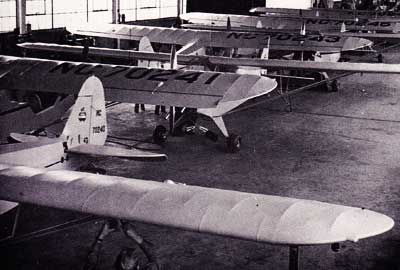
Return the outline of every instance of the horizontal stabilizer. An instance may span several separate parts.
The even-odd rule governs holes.
[[[18,203],[6,201],[0,200],[0,216],[10,211],[19,205]]]
[[[147,160],[151,161],[152,160],[156,161],[161,160],[166,160],[167,156],[164,154],[157,153],[139,150],[137,149],[129,149],[113,147],[101,145],[82,144],[75,147],[68,149],[67,153],[82,155],[102,157],[114,157],[133,160]]]
[[[17,133],[10,133],[10,137],[11,139],[21,143],[28,142],[35,142],[39,141],[39,138],[36,136],[29,135]]]
[[[0,199],[36,204],[121,219],[125,219],[201,232],[240,238],[255,241],[291,245],[310,245],[334,243],[345,241],[356,241],[360,239],[377,235],[390,230],[394,225],[393,219],[382,214],[365,209],[325,203],[316,201],[291,198],[185,185],[177,185],[152,181],[148,181],[112,176],[97,175],[88,173],[68,171],[48,171],[26,167],[16,167],[0,164]]]

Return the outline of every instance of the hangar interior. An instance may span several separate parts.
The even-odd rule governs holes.
[[[356,269],[400,269],[400,166],[400,92],[400,1],[337,0],[264,0],[213,1],[189,0],[0,0],[0,269]],[[51,142],[59,148],[46,148]]]

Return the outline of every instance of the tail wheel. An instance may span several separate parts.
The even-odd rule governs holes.
[[[167,138],[167,129],[162,125],[157,125],[153,133],[153,139],[154,143],[159,144],[164,144]]]
[[[241,147],[241,137],[237,135],[233,134],[232,134],[228,137],[227,142],[227,147],[229,152],[234,153],[239,152],[239,151]]]

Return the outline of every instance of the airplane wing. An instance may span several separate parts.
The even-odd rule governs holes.
[[[244,29],[236,28],[238,31],[213,31],[209,29],[179,29],[160,27],[155,27],[131,25],[116,24],[96,25],[86,24],[73,29],[67,29],[72,33],[81,35],[113,38],[120,39],[135,40],[139,41],[144,36],[148,37],[151,42],[170,44],[189,45],[194,48],[189,48],[180,53],[189,54],[204,46],[214,47],[235,48],[263,48],[268,47],[273,50],[312,51],[337,52],[357,49],[372,45],[371,41],[361,38],[336,36],[332,35],[327,36],[315,35],[302,35],[298,33],[286,33],[254,31],[245,33]],[[197,28],[192,26],[188,25],[188,28]]]
[[[220,14],[197,12],[188,12],[190,13],[181,14],[180,18],[190,23],[220,26],[226,26],[228,18],[229,18],[232,27],[284,29],[296,30],[300,30],[304,22],[306,26],[307,31],[332,31],[339,32],[343,24],[347,27],[345,28],[352,31],[372,31],[398,33],[400,30],[400,24],[398,21],[378,20],[371,21],[365,20],[361,20],[343,19],[338,17],[332,18],[308,17],[302,17],[298,16],[294,17],[276,16],[251,16],[227,14]]]
[[[167,156],[164,154],[155,153],[147,151],[142,151],[138,149],[126,149],[118,147],[111,147],[102,145],[82,144],[78,145],[78,146],[71,148],[66,151],[68,153],[79,155],[91,156],[100,157],[100,156],[107,157],[114,157],[133,160],[145,160],[147,161],[152,160],[157,161],[166,160]]]
[[[167,44],[175,44],[184,46],[190,44],[191,50],[187,49],[185,51],[186,54],[193,52],[202,47],[206,47],[243,48],[263,48],[268,46],[268,37],[264,35],[260,35],[252,37],[237,35],[235,36],[236,33],[228,33],[217,31],[209,31],[193,29],[183,29],[160,27],[142,26],[136,25],[114,24],[95,25],[91,24],[86,24],[73,28],[66,29],[73,34],[88,36],[103,37],[128,40],[134,40],[138,41],[142,38],[147,37],[151,42]]]
[[[248,90],[249,93],[259,93],[272,91],[276,85],[275,80],[258,76],[184,70],[167,70],[161,69],[91,63],[68,62],[4,56],[0,56],[0,89],[53,92],[65,94],[77,94],[84,80],[90,76],[95,75],[102,81],[105,91],[106,100],[130,103],[140,103],[158,105],[200,108],[215,108],[225,95],[235,91],[239,88]]]
[[[394,222],[390,217],[369,210],[314,201],[289,198],[186,185],[164,183],[70,171],[45,171],[41,169],[25,167],[11,167],[7,165],[0,165],[0,199],[41,205],[121,219],[125,219],[201,232],[233,237],[262,242],[293,245],[308,245],[334,243],[348,240],[353,241],[383,233],[393,228]]]
[[[258,59],[252,58],[233,58],[214,56],[177,55],[178,63],[182,65],[212,65],[243,66],[249,66],[263,68],[292,69],[315,71],[335,71],[375,73],[383,73],[400,74],[400,66],[397,64],[371,63],[332,62],[299,61],[295,60]],[[106,56],[125,59],[131,58],[153,61],[169,62],[170,58],[170,54],[166,53],[142,52],[138,51],[101,48],[93,47],[89,49],[89,54],[100,56]],[[71,46],[52,44],[27,44],[23,47],[29,48],[72,53],[81,53],[82,47],[76,46]]]

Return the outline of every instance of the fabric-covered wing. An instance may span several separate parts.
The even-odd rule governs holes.
[[[81,35],[112,38],[138,41],[142,38],[146,36],[151,42],[167,44],[176,44],[185,46],[192,43],[197,48],[206,46],[213,47],[236,48],[263,48],[268,46],[269,42],[269,35],[261,33],[254,34],[244,33],[199,30],[197,29],[183,29],[160,27],[141,26],[135,25],[113,24],[98,25],[86,24],[75,28],[67,29],[72,33]],[[274,39],[274,46],[277,41],[283,46],[283,42],[276,39]],[[187,54],[190,52],[184,52]]]
[[[138,221],[196,231],[240,238],[256,241],[283,244],[307,245],[339,242],[349,240],[353,241],[385,232],[393,227],[394,221],[387,216],[368,210],[313,201],[224,190],[177,184],[171,184],[118,177],[97,175],[79,172],[63,171],[48,171],[26,167],[12,167],[0,164],[0,199],[12,201],[31,203],[111,217]]]
[[[332,62],[322,62],[308,61],[286,60],[264,59],[236,58],[216,57],[209,57],[208,61],[213,64],[220,65],[245,66],[250,66],[264,68],[293,69],[312,71],[341,71],[352,72],[373,73],[377,73],[400,74],[400,66],[397,64],[369,63]]]
[[[370,63],[330,62],[301,61],[291,60],[260,59],[248,58],[233,58],[214,56],[204,56],[182,55],[177,55],[178,63],[184,65],[191,65],[195,64],[204,65],[209,65],[248,66],[263,68],[296,69],[301,70],[328,71],[364,72],[365,73],[379,73],[400,74],[400,66],[396,64]],[[168,62],[171,56],[166,53],[141,52],[129,50],[123,50],[100,48],[93,48],[89,49],[89,54],[98,55],[103,55],[118,58],[128,58]],[[82,47],[51,44],[26,44],[27,48],[75,53],[81,53]]]
[[[326,36],[316,35],[302,35],[298,33],[260,32],[243,32],[243,29],[235,31],[212,31],[212,29],[201,29],[202,25],[187,25],[187,29],[180,29],[160,27],[153,27],[132,25],[114,24],[96,25],[88,24],[69,30],[75,34],[91,36],[104,37],[132,40],[139,40],[145,36],[152,42],[160,43],[185,45],[193,43],[198,47],[204,46],[232,48],[263,48],[268,47],[273,50],[310,51],[337,52],[356,49],[372,45],[372,42],[364,39],[351,37],[345,37],[330,35]]]
[[[133,103],[200,108],[214,108],[228,91],[235,88],[237,83],[243,84],[243,78],[246,82],[246,89],[258,88],[263,89],[270,89],[270,79],[258,76],[240,75],[224,73],[192,71],[170,70],[125,66],[44,60],[38,59],[0,56],[0,89],[53,92],[71,94],[77,94],[84,80],[90,76],[95,75],[102,81],[105,91],[106,100]]]

